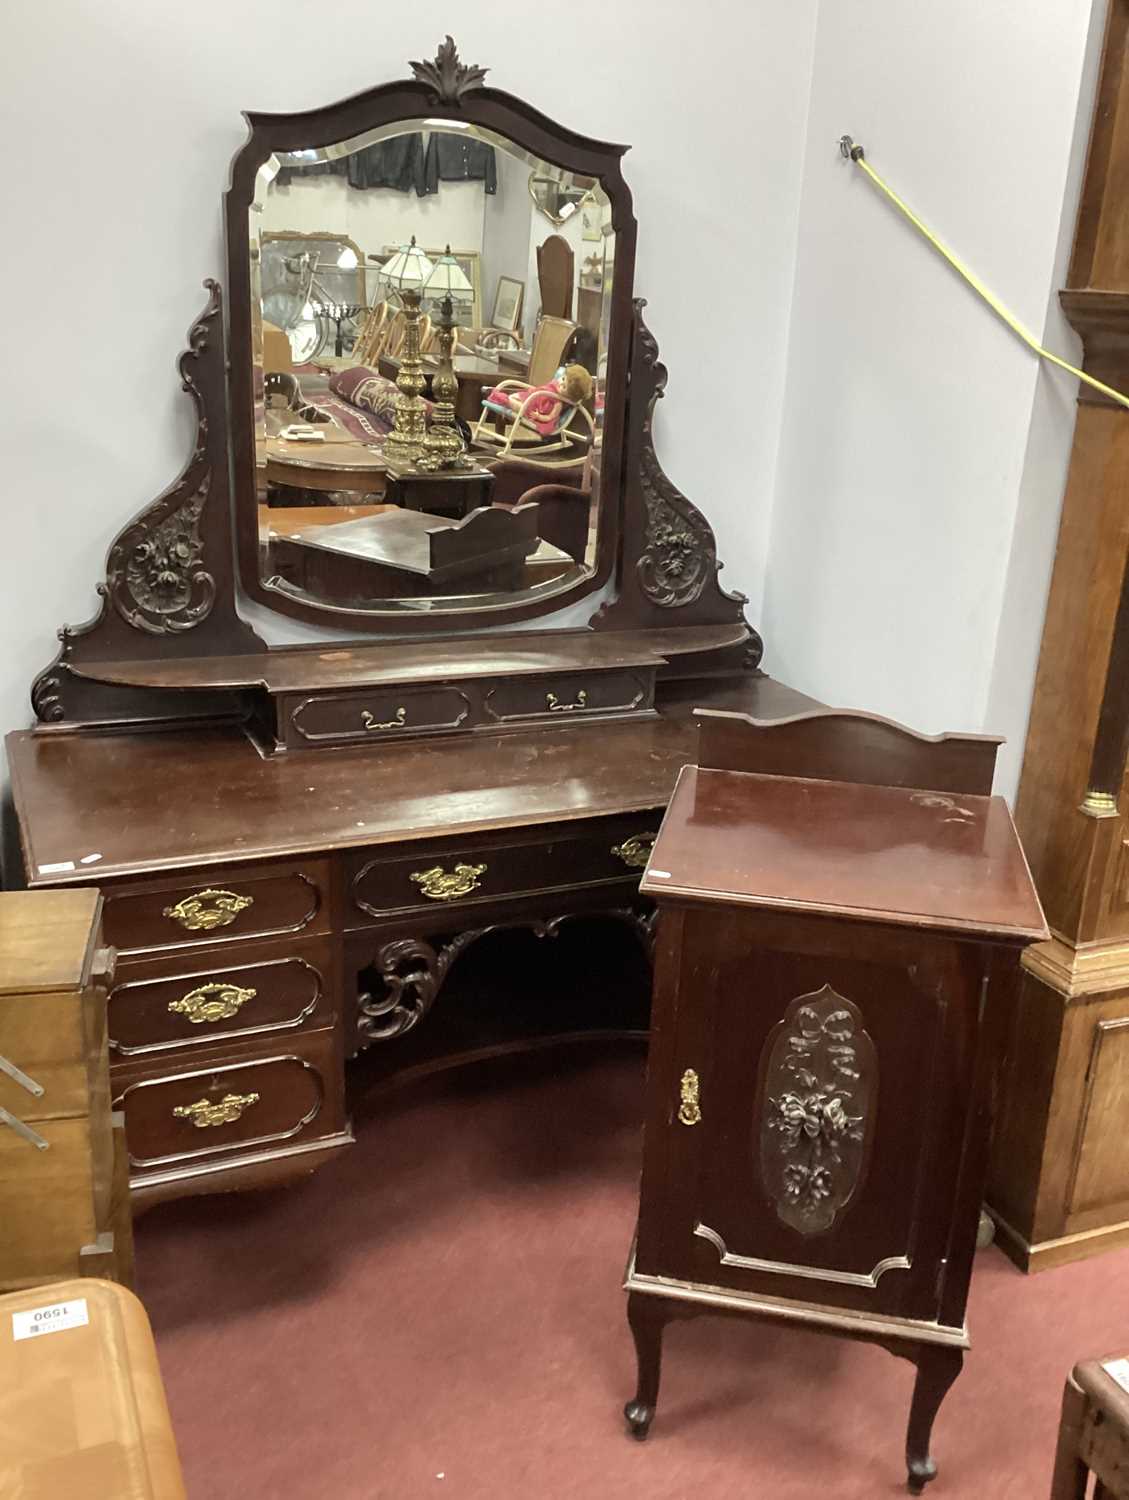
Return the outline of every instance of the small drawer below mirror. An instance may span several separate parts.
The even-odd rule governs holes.
[[[278,705],[279,739],[286,747],[356,743],[461,728],[472,711],[467,695],[454,686],[398,687],[394,685],[338,694],[283,698]]]
[[[654,670],[638,670],[590,671],[516,678],[498,683],[487,695],[484,706],[487,721],[538,720],[567,722],[584,716],[653,711]]]

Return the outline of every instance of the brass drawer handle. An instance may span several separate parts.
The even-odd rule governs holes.
[[[611,853],[629,867],[635,869],[645,868],[654,846],[656,835],[652,834],[633,835],[620,844],[611,847]]]
[[[571,702],[563,702],[552,692],[546,693],[546,705],[549,711],[558,712],[568,712],[587,707],[588,696],[586,690],[581,689],[577,694],[576,699]]]
[[[411,881],[419,886],[424,896],[434,900],[449,900],[464,896],[480,886],[479,876],[486,872],[486,864],[476,865],[457,863],[452,872],[447,872],[437,865],[421,872],[413,872],[410,876]]]
[[[229,925],[244,911],[254,905],[254,898],[229,891],[209,888],[182,899],[174,905],[164,908],[163,915],[172,919],[189,931],[210,930]]]
[[[702,1116],[700,1105],[700,1087],[698,1074],[692,1069],[687,1069],[682,1075],[680,1087],[680,1106],[678,1112],[678,1119],[685,1126],[694,1126],[701,1122]]]
[[[182,998],[168,1002],[168,1008],[170,1012],[185,1016],[191,1024],[211,1023],[234,1018],[245,1003],[257,996],[256,988],[244,988],[233,984],[213,982],[199,987],[185,994]]]
[[[390,730],[406,726],[407,711],[405,706],[399,706],[396,710],[394,718],[388,721],[377,721],[369,709],[363,710],[361,716],[362,722],[366,731]]]
[[[260,1095],[257,1091],[246,1094],[227,1094],[218,1102],[201,1099],[189,1105],[174,1107],[172,1113],[175,1118],[188,1120],[197,1128],[214,1127],[237,1122],[246,1110],[260,1101]]]

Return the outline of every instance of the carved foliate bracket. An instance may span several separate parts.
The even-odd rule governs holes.
[[[449,33],[438,49],[435,60],[425,62],[409,61],[414,77],[431,89],[437,103],[457,105],[465,93],[471,89],[482,87],[488,69],[475,64],[467,66],[461,62],[453,39]]]
[[[675,623],[671,614],[677,611],[677,624],[718,624],[743,621],[744,594],[722,590],[717,577],[721,569],[714,532],[702,513],[667,477],[655,452],[653,428],[655,406],[666,390],[668,371],[659,358],[657,342],[643,320],[644,299],[636,299],[630,371],[625,468],[625,537],[618,597],[599,612],[593,624],[620,628],[629,623],[662,626]],[[751,629],[745,667],[756,668],[763,650],[759,635]]]
[[[144,695],[98,683],[96,671],[76,672],[76,668],[103,661],[199,654],[208,650],[240,652],[264,650],[262,641],[238,616],[234,604],[222,303],[219,284],[206,280],[209,302],[188,332],[188,346],[177,361],[183,388],[193,399],[198,414],[194,448],[180,477],[117,536],[109,551],[99,613],[85,625],[60,629],[61,650],[53,663],[34,681],[31,697],[37,719],[56,724],[76,718],[145,718]],[[201,704],[203,710],[215,712],[215,703]]]

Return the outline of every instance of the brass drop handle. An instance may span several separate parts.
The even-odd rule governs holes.
[[[257,995],[256,988],[244,988],[233,984],[214,982],[199,987],[187,993],[182,998],[168,1002],[168,1009],[171,1013],[183,1015],[191,1024],[213,1023],[235,1017],[243,1006]]]
[[[257,1091],[246,1094],[227,1094],[217,1103],[204,1098],[189,1105],[176,1106],[172,1111],[174,1118],[188,1120],[197,1128],[209,1128],[237,1122],[246,1110],[260,1101],[260,1095]]]
[[[208,888],[183,899],[175,904],[163,909],[163,915],[175,921],[188,931],[209,931],[232,924],[239,914],[254,905],[254,898],[225,890]]]
[[[588,698],[586,690],[582,689],[577,693],[576,699],[571,702],[565,702],[559,699],[556,694],[549,691],[546,695],[546,705],[549,711],[558,712],[567,712],[585,708],[587,704]]]
[[[478,877],[486,872],[486,864],[477,865],[458,863],[451,872],[446,872],[441,866],[437,865],[421,872],[412,872],[409,879],[419,887],[423,895],[434,900],[450,900],[464,896],[479,887],[481,883]]]
[[[643,869],[646,865],[654,846],[656,835],[652,834],[633,835],[620,844],[613,846],[610,852],[630,868]]]
[[[397,728],[406,727],[406,719],[407,713],[406,706],[398,706],[393,719],[386,721],[377,721],[369,709],[363,710],[361,716],[362,722],[366,731],[392,730]]]
[[[680,1086],[680,1104],[678,1112],[678,1119],[685,1126],[695,1126],[701,1122],[702,1116],[700,1105],[700,1083],[696,1070],[688,1069],[682,1075]]]

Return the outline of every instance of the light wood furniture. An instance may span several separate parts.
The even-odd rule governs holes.
[[[1011,1015],[998,1130],[988,1193],[1002,1245],[1021,1266],[1034,1271],[1129,1242],[1129,1093],[1124,1084],[1129,1062],[1129,827],[1125,819],[1129,714],[1129,413],[1080,386],[1076,432],[1015,816],[1052,931],[1051,939],[1025,954],[1025,978]],[[1086,370],[1118,389],[1129,391],[1129,226],[1124,211],[1124,180],[1129,167],[1129,3],[1113,0],[1074,250],[1062,305],[1083,339]]]
[[[290,373],[293,367],[292,354],[290,342],[284,331],[264,321],[262,329],[263,345],[263,374],[276,373]]]
[[[150,1325],[142,1305],[128,1290],[108,1282],[90,1279],[57,1283],[0,1297],[0,1493],[15,1500],[187,1500]],[[57,1323],[66,1304],[72,1309],[68,1326],[17,1338],[13,1334],[31,1324],[45,1331]]]
[[[624,1413],[635,1437],[646,1437],[657,1403],[663,1327],[672,1318],[715,1312],[773,1320],[879,1344],[918,1366],[905,1447],[910,1487],[917,1494],[937,1471],[929,1451],[933,1420],[969,1345],[965,1313],[987,1159],[990,1116],[1006,997],[1017,979],[1019,950],[1047,932],[1005,802],[989,795],[996,741],[950,736],[928,741],[886,721],[828,711],[772,726],[735,714],[704,712],[697,765],[683,769],[640,887],[658,903],[657,956],[638,1235],[625,1282],[640,1382]]]
[[[1076,1366],[1066,1382],[1049,1500],[1086,1500],[1090,1478],[1094,1478],[1093,1500],[1129,1500],[1129,1394],[1125,1382],[1129,1375],[1129,1360],[1124,1356],[1111,1356],[1101,1361],[1089,1361]],[[1122,1376],[1119,1381],[1109,1372],[1112,1367]]]
[[[546,314],[540,319],[532,341],[526,378],[531,386],[544,385],[552,378],[561,364],[576,327],[570,320]]]
[[[390,321],[390,309],[387,301],[381,301],[370,308],[351,353],[352,363],[370,365],[375,363],[388,332],[387,326]]]
[[[552,234],[536,247],[536,257],[542,317],[551,317],[558,320],[572,320],[573,286],[575,282],[573,249],[562,235]]]
[[[106,1030],[106,995],[112,980],[113,955],[101,945],[102,899],[94,889],[0,893],[0,1146],[0,1291],[78,1275],[101,1275],[128,1282],[132,1276],[132,1248],[123,1122],[111,1116]]]

